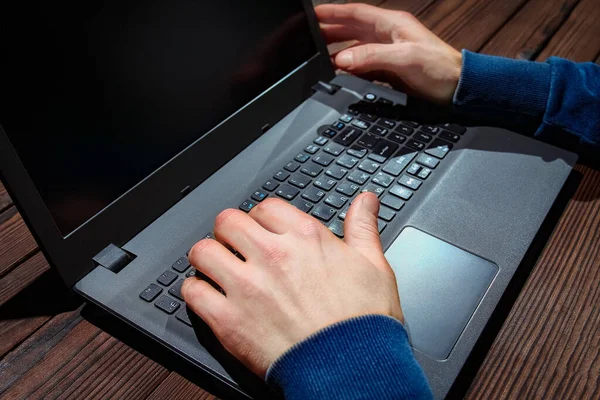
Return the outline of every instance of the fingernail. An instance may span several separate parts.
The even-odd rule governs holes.
[[[353,61],[353,56],[351,51],[344,51],[340,53],[339,53],[336,58],[336,63],[338,67],[343,68],[348,68],[352,65]]]

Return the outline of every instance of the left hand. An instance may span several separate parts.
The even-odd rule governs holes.
[[[377,228],[378,200],[371,192],[359,195],[349,209],[345,225],[345,241],[339,240],[317,220],[279,199],[266,199],[248,214],[232,209],[223,211],[216,219],[214,232],[218,241],[207,239],[199,241],[190,251],[189,257],[193,266],[216,282],[226,293],[225,297],[205,281],[190,277],[184,282],[182,293],[189,307],[206,322],[227,350],[259,376],[264,377],[269,366],[290,347],[326,326],[357,316],[369,314],[380,314],[392,316],[402,321],[403,317],[394,273],[384,257]],[[243,255],[246,261],[239,260],[223,244],[231,246]]]

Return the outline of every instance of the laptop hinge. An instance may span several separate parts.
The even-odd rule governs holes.
[[[322,92],[331,95],[333,95],[342,88],[340,86],[335,84],[319,81],[319,82],[315,84],[312,88],[315,92]]]
[[[101,266],[106,268],[116,273],[117,273],[121,270],[132,261],[137,256],[120,248],[113,244],[110,244],[100,252],[95,256],[94,255],[93,260],[97,266]]]

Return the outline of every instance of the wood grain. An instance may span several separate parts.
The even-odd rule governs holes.
[[[9,196],[4,186],[0,181],[0,213],[1,213],[5,210],[11,205],[12,205],[12,200]]]
[[[0,215],[0,277],[4,275],[38,248],[35,241],[30,233],[21,217],[13,205]]]
[[[416,16],[420,16],[431,4],[435,3],[436,0],[388,0],[384,2],[378,7],[393,10],[406,11]]]
[[[0,319],[0,359],[4,357],[7,353],[24,341],[52,317],[46,316],[39,316],[35,317],[31,316],[24,316],[20,318]]]
[[[594,61],[600,52],[600,5],[597,0],[582,0],[575,8],[567,20],[552,38],[544,49],[539,55],[538,60],[544,60],[553,55],[563,57],[577,62],[590,61]]]
[[[483,53],[503,56],[513,58],[532,60],[536,58],[568,17],[580,0],[567,0],[560,2],[544,0],[529,0],[498,32],[479,50]]]
[[[26,287],[50,268],[42,253],[39,251],[5,276],[0,281],[0,306],[1,306]]]
[[[217,398],[186,379],[180,375],[172,371],[167,378],[152,392],[148,398],[148,400],[160,400],[164,399],[175,400],[187,400],[191,399],[204,400],[213,400]]]

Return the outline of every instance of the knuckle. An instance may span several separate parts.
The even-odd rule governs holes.
[[[287,259],[288,255],[287,251],[283,247],[283,246],[275,241],[262,241],[259,245],[264,258],[272,265],[280,264]]]
[[[320,239],[323,233],[324,228],[322,224],[316,220],[312,219],[304,223],[300,228],[300,233],[302,237],[306,240],[311,240]]]

